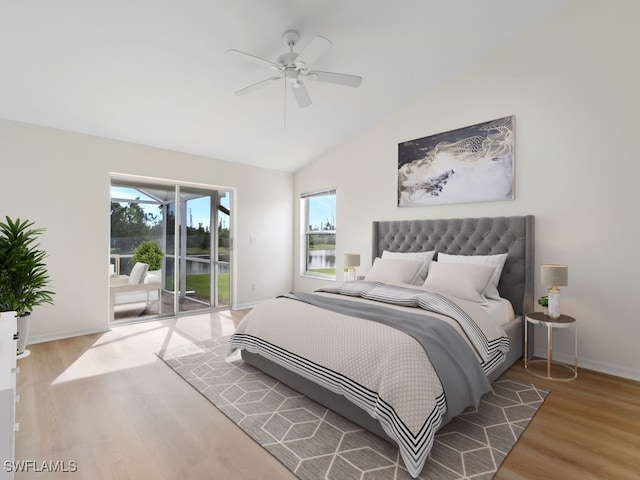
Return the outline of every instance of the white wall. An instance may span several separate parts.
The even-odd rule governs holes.
[[[640,43],[640,2],[633,0],[581,0],[559,17],[526,34],[501,51],[473,66],[466,73],[430,92],[296,174],[295,193],[337,186],[337,253],[338,269],[344,252],[360,252],[363,265],[357,273],[364,274],[370,266],[372,220],[490,216],[532,214],[536,216],[536,297],[544,294],[545,287],[539,284],[539,265],[544,262],[569,264],[569,286],[562,289],[562,310],[579,321],[579,354],[581,366],[640,380],[640,319],[637,311],[640,263],[637,248],[640,235],[636,191],[640,175],[637,140],[638,117],[640,110],[640,69],[637,54]],[[399,209],[396,205],[397,144],[401,142],[513,114],[516,118],[515,201]],[[554,349],[565,360],[572,352],[570,340],[561,331]],[[299,265],[294,265],[294,288],[309,290],[321,284],[317,281],[297,276]],[[545,346],[543,338],[537,337],[538,348]]]
[[[36,225],[47,229],[41,240],[41,245],[48,253],[47,263],[55,292],[55,306],[37,307],[32,316],[31,341],[64,337],[106,329],[108,321],[108,279],[110,180],[109,172],[113,172],[235,188],[237,192],[235,253],[236,257],[236,307],[253,304],[291,288],[292,244],[293,174],[235,164],[217,160],[47,128],[0,120],[0,214],[35,221]],[[250,244],[249,236],[256,236],[256,244]],[[256,291],[251,290],[251,282],[256,283]]]

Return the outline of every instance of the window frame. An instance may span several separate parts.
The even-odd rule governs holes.
[[[324,234],[333,234],[337,240],[337,224],[336,219],[337,211],[337,192],[336,188],[329,188],[300,194],[300,220],[301,224],[300,233],[300,275],[306,277],[317,278],[327,280],[337,280],[337,273],[335,270],[337,266],[334,260],[334,274],[325,273],[309,270],[308,260],[309,258],[309,238],[311,235]],[[320,197],[323,196],[333,196],[333,230],[314,230],[310,229],[309,206],[309,199],[315,197]]]

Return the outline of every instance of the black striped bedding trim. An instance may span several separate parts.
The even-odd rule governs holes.
[[[401,455],[409,473],[414,477],[418,475],[422,469],[433,444],[435,434],[440,426],[447,408],[444,392],[435,399],[436,404],[426,419],[421,429],[415,435],[400,419],[394,409],[381,398],[378,393],[366,388],[342,374],[334,371],[252,335],[242,334],[235,334],[230,337],[229,343],[231,350],[246,349],[252,353],[257,353],[274,362],[308,379],[337,394],[341,395],[379,421],[385,432],[398,443]]]
[[[492,357],[486,362],[482,363],[482,368],[487,376],[506,359],[506,353],[499,351]]]

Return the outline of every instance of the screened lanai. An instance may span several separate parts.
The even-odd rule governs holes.
[[[203,310],[229,307],[231,296],[231,190],[211,189],[177,185],[157,185],[112,179],[111,188],[110,282],[111,295],[115,298],[111,321],[127,321],[177,315]],[[134,265],[136,249],[144,242],[154,242],[159,248],[163,257],[158,265],[151,265],[138,287],[127,287],[127,292],[119,292],[115,286],[132,282],[131,271]]]

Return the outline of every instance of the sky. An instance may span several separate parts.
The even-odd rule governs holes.
[[[335,226],[336,225],[335,210],[335,195],[326,195],[322,196],[312,196],[308,198],[309,202],[309,218],[310,224],[314,227],[321,226],[325,224],[327,220]]]

